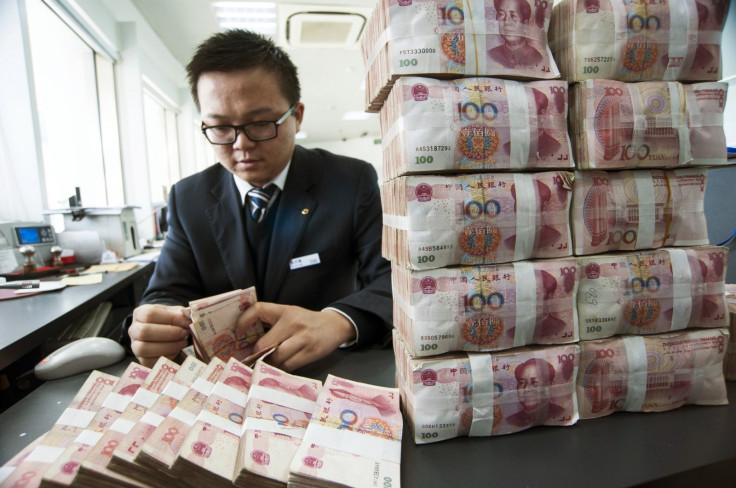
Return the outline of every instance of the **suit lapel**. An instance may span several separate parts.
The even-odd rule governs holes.
[[[222,258],[228,276],[234,289],[245,288],[255,284],[255,273],[249,248],[245,240],[245,224],[242,209],[239,193],[232,178],[232,174],[223,168],[219,182],[213,186],[211,193],[214,200],[209,208],[205,210],[209,218],[209,226]]]
[[[304,150],[297,146],[294,153],[285,185],[285,189],[280,196],[281,200],[278,206],[274,228],[272,234],[264,287],[264,295],[269,300],[275,300],[289,267],[289,263],[294,254],[317,205],[317,201],[311,194],[311,189],[319,177],[320,165],[311,164]]]

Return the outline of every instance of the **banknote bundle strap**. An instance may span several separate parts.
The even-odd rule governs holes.
[[[54,462],[62,455],[65,450],[65,447],[57,447],[53,446],[39,445],[31,452],[25,460],[27,462],[38,462],[46,464],[50,464]]]
[[[275,420],[271,419],[247,417],[243,425],[243,433],[248,430],[266,432],[284,435],[294,438],[302,439],[306,432],[306,426],[302,427],[285,425]]]
[[[371,459],[382,460],[399,464],[401,460],[401,440],[391,440],[374,436],[369,434],[323,426],[315,423],[310,423],[307,428],[302,442],[308,445],[313,444],[323,447],[360,456]]]
[[[537,209],[540,204],[537,200],[535,189],[535,182],[531,174],[523,173],[513,173],[513,177],[516,194],[516,231],[514,257],[515,261],[531,258],[533,254],[537,227],[536,223]]]
[[[488,354],[468,354],[468,358],[470,363],[473,382],[472,403],[473,413],[469,436],[490,436],[492,430],[494,417],[493,412],[494,389],[492,355]]]
[[[652,171],[632,171],[636,187],[636,192],[638,199],[637,209],[638,217],[638,223],[636,241],[636,249],[649,249],[663,245],[665,243],[660,243],[655,246],[654,241],[655,226],[656,218],[655,195]]]
[[[77,427],[82,428],[86,428],[96,415],[96,410],[85,410],[73,408],[66,408],[54,425]]]
[[[180,401],[186,394],[190,389],[178,383],[172,381],[167,384],[162,393],[163,394]]]
[[[162,416],[156,413],[151,411],[147,411],[141,418],[139,421],[152,426],[157,427],[162,423],[165,417]]]
[[[523,84],[515,81],[505,80],[504,85],[506,90],[508,103],[510,131],[510,168],[518,170],[526,168],[529,157],[529,151],[531,140],[529,101]],[[536,126],[536,114],[534,114],[535,124]]]
[[[223,417],[217,415],[207,410],[204,410],[199,413],[197,420],[230,433],[240,438],[244,432],[243,428],[243,424],[240,424]]]
[[[690,322],[693,305],[692,272],[686,251],[681,249],[666,249],[669,255],[672,267],[672,273],[673,285],[672,294],[673,304],[672,319],[670,329],[671,331],[685,329]],[[698,282],[702,284],[706,276],[702,276]]]
[[[86,429],[80,433],[74,440],[75,443],[90,446],[96,445],[99,440],[104,436],[104,432],[100,432],[89,429]]]
[[[258,385],[252,385],[249,391],[249,397],[296,410],[307,413],[313,413],[316,406],[316,402],[311,400],[287,393]]]
[[[180,421],[191,427],[193,426],[197,419],[197,416],[183,408],[177,406],[170,412],[168,416],[172,418]]]
[[[646,396],[648,372],[647,355],[646,347],[644,338],[640,336],[621,336],[625,348],[628,367],[628,372],[626,376],[626,381],[627,389],[624,410],[633,412],[637,412],[641,411]]]
[[[138,388],[131,401],[140,405],[146,408],[149,408],[155,403],[159,396],[159,394],[144,388]]]
[[[223,382],[219,382],[214,385],[209,397],[211,397],[216,395],[227,400],[236,405],[245,406],[248,399],[248,394],[231,387]]]
[[[516,318],[513,347],[517,347],[533,343],[534,334],[536,326],[537,309],[536,296],[537,287],[533,263],[526,261],[514,263],[514,272],[516,280],[515,284],[516,298]]]
[[[106,397],[102,405],[103,408],[108,408],[115,411],[120,412],[124,411],[127,406],[134,398],[130,395],[122,395],[118,393],[114,392],[110,392]]]

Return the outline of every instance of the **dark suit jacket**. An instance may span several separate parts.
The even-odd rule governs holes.
[[[279,197],[269,252],[264,289],[259,291],[258,300],[319,310],[330,305],[348,314],[359,328],[359,345],[386,341],[392,325],[392,304],[389,262],[381,257],[382,214],[376,173],[372,166],[360,160],[338,156],[319,149],[310,150],[296,146],[284,188]],[[218,164],[178,182],[172,187],[168,205],[168,233],[153,275],[141,302],[185,306],[192,300],[255,285],[254,259],[246,242],[245,224],[240,195],[229,171]],[[319,253],[320,264],[291,270],[290,259]]]

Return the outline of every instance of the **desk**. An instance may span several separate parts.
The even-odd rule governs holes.
[[[668,487],[712,486],[736,486],[736,383],[728,383],[728,394],[732,405],[712,407],[686,406],[669,412],[644,414],[620,412],[604,418],[582,421],[570,427],[538,427],[502,437],[462,438],[418,446],[413,443],[407,425],[404,429],[402,447],[401,487],[408,488],[486,486],[503,488],[526,487],[625,487],[664,478],[662,482],[648,485]],[[33,440],[51,427],[89,374],[82,374],[69,378],[48,382],[0,415],[0,464],[4,463]],[[355,380],[385,386],[393,386],[395,369],[392,349],[371,349],[362,351],[336,351],[326,358],[295,373],[324,380],[328,373]],[[109,373],[122,374],[130,359],[104,369]]]
[[[62,290],[44,293],[27,297],[0,301],[0,371],[42,344],[45,339],[56,333],[60,333],[70,322],[79,318],[91,310],[101,301],[110,299],[121,293],[125,294],[129,306],[134,307],[149,279],[154,267],[154,263],[145,263],[130,271],[104,274],[102,284],[66,287]]]

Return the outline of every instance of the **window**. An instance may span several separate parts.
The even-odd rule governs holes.
[[[146,89],[143,96],[144,104],[145,127],[151,202],[155,205],[166,201],[171,186],[180,179],[179,156],[177,140],[178,140],[176,123],[177,115],[172,107],[150,90]]]
[[[80,187],[83,205],[90,206],[123,205],[123,192],[113,70],[113,64],[91,48],[50,9],[39,0],[28,0],[27,5],[35,97],[38,114],[47,209],[69,207],[68,198],[75,194],[75,187]]]

